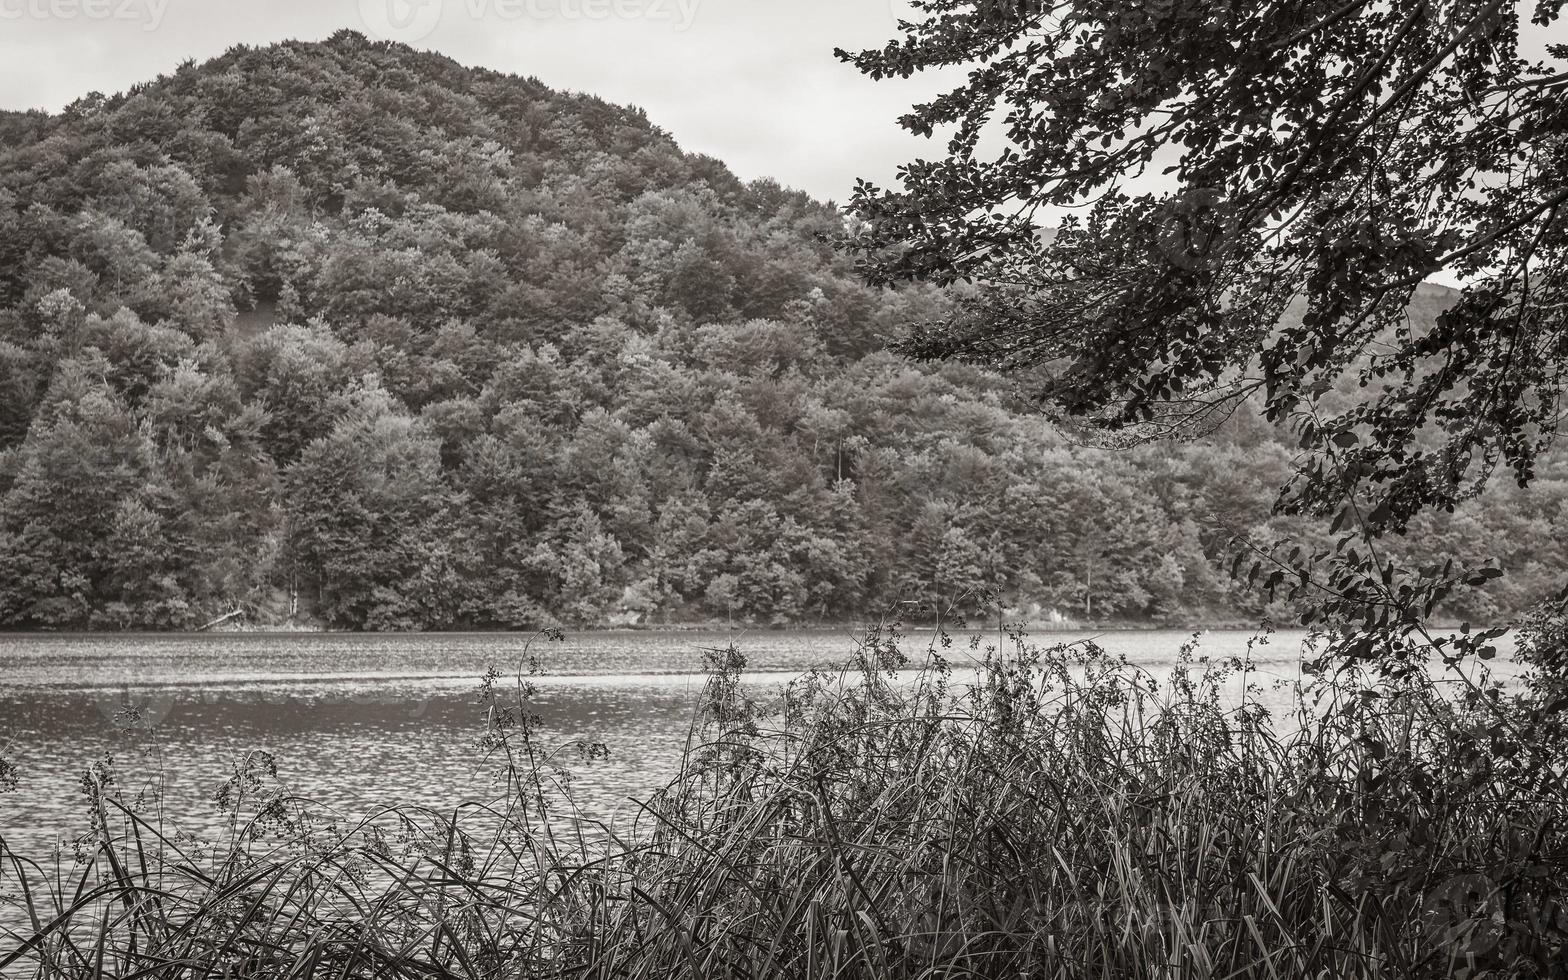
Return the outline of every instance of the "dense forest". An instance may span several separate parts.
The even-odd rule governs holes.
[[[785,625],[881,616],[1065,615],[1080,621],[1219,622],[1282,614],[1228,575],[1237,531],[1318,535],[1269,515],[1296,448],[1287,434],[1240,415],[1203,440],[1113,452],[1075,446],[1040,419],[1004,379],[967,366],[913,364],[885,351],[887,341],[944,309],[932,288],[872,289],[830,242],[844,225],[838,209],[767,180],[743,184],[717,160],[684,152],[640,112],[344,32],[323,43],[237,49],[114,97],[91,94],[58,113],[0,113],[0,627],[184,629],[238,609],[263,624],[294,620],[355,629],[438,629],[722,621]],[[1451,601],[1451,617],[1496,620],[1538,599],[1568,560],[1568,466],[1552,460],[1527,494],[1505,486],[1454,514],[1422,519],[1395,545],[1413,559],[1497,556],[1509,575]],[[1429,286],[1411,318],[1437,316],[1447,291]]]

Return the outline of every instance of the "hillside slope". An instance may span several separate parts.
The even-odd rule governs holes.
[[[0,132],[0,627],[184,628],[239,608],[266,622],[295,616],[353,629],[513,627],[718,619],[786,625],[875,615],[912,601],[911,615],[974,614],[990,604],[1157,622],[1257,616],[1266,610],[1222,574],[1230,529],[1261,526],[1291,453],[1270,431],[1239,419],[1208,443],[1111,454],[1066,447],[995,378],[968,368],[914,366],[882,351],[886,339],[943,308],[939,294],[870,290],[823,240],[841,221],[835,209],[766,180],[745,185],[714,159],[685,153],[640,112],[344,32],[323,43],[239,49],[114,97],[87,96],[60,114],[5,113]],[[1418,529],[1410,548],[1502,551],[1516,574],[1456,602],[1456,614],[1494,617],[1528,602],[1568,556],[1557,539],[1568,483],[1556,472],[1527,497],[1504,494],[1479,511]]]

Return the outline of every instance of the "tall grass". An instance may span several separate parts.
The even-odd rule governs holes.
[[[896,632],[870,632],[844,671],[813,673],[756,701],[739,682],[744,661],[734,649],[710,654],[710,677],[683,763],[670,785],[619,826],[591,825],[571,805],[568,756],[598,752],[594,746],[543,747],[525,673],[512,686],[493,673],[485,685],[486,747],[507,785],[499,802],[441,810],[393,805],[350,824],[273,789],[271,760],[253,756],[226,787],[231,833],[216,846],[165,835],[116,795],[102,770],[83,780],[95,819],[78,861],[47,867],[0,848],[5,886],[30,924],[0,947],[0,973],[7,977],[778,977],[1191,978],[1568,976],[1568,796],[1562,761],[1568,747],[1551,718],[1486,685],[1454,698],[1417,679],[1310,687],[1297,694],[1291,719],[1270,718],[1254,685],[1238,706],[1226,700],[1244,661],[1207,662],[1185,648],[1170,676],[1157,678],[1088,643],[1040,648],[1018,635],[959,654],[943,641],[910,665]]]

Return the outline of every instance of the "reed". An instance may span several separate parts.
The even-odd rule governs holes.
[[[204,846],[165,834],[118,796],[104,771],[83,781],[95,818],[78,861],[51,868],[0,848],[6,894],[30,925],[0,946],[0,976],[44,978],[129,977],[1040,978],[1552,977],[1568,975],[1568,792],[1561,777],[1568,740],[1546,737],[1551,720],[1489,685],[1452,697],[1418,676],[1298,688],[1291,718],[1270,718],[1255,684],[1238,705],[1225,696],[1245,661],[1208,662],[1194,645],[1182,650],[1169,677],[1155,677],[1090,643],[1041,647],[1016,634],[957,653],[944,639],[910,662],[895,630],[868,632],[843,670],[812,672],[779,691],[754,696],[739,682],[744,660],[735,649],[716,651],[683,764],[669,785],[619,825],[594,824],[573,808],[567,772],[595,746],[547,746],[531,712],[528,676],[486,678],[484,747],[503,774],[507,791],[495,803],[433,809],[390,805],[352,823],[273,789],[271,760],[253,756],[228,786],[229,839]]]

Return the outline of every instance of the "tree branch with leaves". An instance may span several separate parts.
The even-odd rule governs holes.
[[[1162,3],[917,0],[897,39],[882,48],[838,55],[875,80],[961,66],[966,80],[899,120],[914,135],[947,134],[945,155],[904,165],[896,191],[860,181],[850,207],[859,220],[843,241],[870,280],[970,284],[952,317],[916,327],[900,346],[916,358],[961,360],[1007,371],[1054,416],[1117,443],[1199,433],[1251,401],[1275,424],[1293,426],[1303,452],[1277,503],[1281,512],[1329,517],[1350,510],[1367,539],[1402,531],[1425,509],[1452,511],[1505,467],[1525,486],[1561,422],[1568,352],[1568,99],[1561,98],[1568,44],[1550,45],[1543,61],[1521,57],[1521,22],[1543,31],[1559,24],[1564,0],[1544,0],[1525,12],[1505,0],[1177,2]],[[1407,311],[1436,273],[1465,284],[1430,327],[1417,327]],[[1429,597],[1409,603],[1393,618],[1419,619]]]

